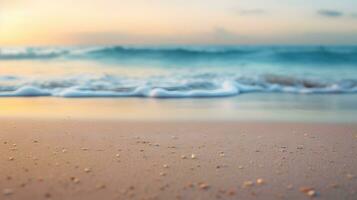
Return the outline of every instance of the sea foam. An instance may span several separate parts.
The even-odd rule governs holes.
[[[74,78],[70,85],[69,80],[64,78],[63,80],[56,79],[56,84],[51,83],[51,80],[22,81],[19,85],[14,84],[10,87],[0,88],[0,96],[4,97],[15,96],[51,96],[71,98],[98,97],[133,97],[156,98],[195,98],[224,97],[235,96],[240,94],[256,92],[273,93],[294,93],[298,94],[333,93],[357,93],[357,81],[353,80],[343,80],[328,82],[320,82],[316,81],[295,79],[294,81],[282,82],[280,78],[276,81],[270,78],[266,79],[263,77],[247,80],[247,78],[229,77],[217,77],[213,79],[209,75],[206,79],[201,77],[197,79],[191,77],[186,79],[181,76],[174,78],[173,76],[163,77],[160,79],[147,77],[143,80],[131,79],[127,77],[100,76],[100,77]],[[311,82],[308,86],[305,82]]]

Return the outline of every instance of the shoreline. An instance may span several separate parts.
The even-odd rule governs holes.
[[[357,123],[357,107],[355,103],[356,94],[342,95],[307,95],[285,94],[251,94],[245,94],[237,97],[214,99],[155,99],[133,98],[87,98],[75,99],[46,97],[26,98],[0,98],[0,118],[10,118],[17,119],[21,118],[30,119],[67,119],[78,120],[82,119],[91,120],[150,121],[240,121],[297,122],[329,123],[333,122],[344,123]]]
[[[124,121],[51,120],[0,119],[0,169],[1,173],[0,182],[1,196],[5,199],[182,199],[311,199],[355,199],[357,195],[356,190],[357,160],[355,159],[357,144],[357,125],[353,124],[302,123],[270,122],[154,122]]]

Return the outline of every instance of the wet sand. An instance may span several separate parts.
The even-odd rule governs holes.
[[[148,122],[57,120],[36,120],[0,119],[0,199],[81,199],[85,200],[96,199],[215,199],[330,199],[357,199],[357,125],[345,124],[238,122]]]

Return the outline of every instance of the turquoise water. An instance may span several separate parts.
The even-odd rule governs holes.
[[[283,94],[287,93],[300,94],[357,94],[357,47],[353,46],[230,46],[204,46],[138,47],[109,46],[105,47],[74,47],[0,48],[0,97],[27,96],[51,96],[63,98],[112,97],[171,98],[204,98],[242,96],[248,93],[270,93]]]
[[[298,47],[259,46],[242,47],[222,46],[148,47],[132,47],[110,46],[108,47],[54,47],[28,48],[0,48],[0,117],[51,117],[62,118],[69,117],[78,118],[140,120],[247,120],[325,122],[357,123],[357,46],[314,46]]]

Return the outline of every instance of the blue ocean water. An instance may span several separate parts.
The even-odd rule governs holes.
[[[308,94],[336,94],[357,93],[357,46],[164,46],[93,46],[89,47],[44,47],[0,48],[0,97],[23,96],[88,97],[136,97],[159,98],[193,98],[226,97],[242,95],[246,93],[272,93],[281,94],[285,93]]]

